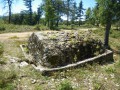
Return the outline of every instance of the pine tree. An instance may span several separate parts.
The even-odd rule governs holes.
[[[80,24],[82,17],[84,13],[83,11],[86,9],[83,8],[83,4],[82,0],[81,0],[79,4],[78,11],[79,24],[80,27]]]
[[[52,29],[54,28],[55,21],[56,15],[55,14],[55,10],[53,6],[53,1],[51,0],[44,0],[44,4],[45,18],[49,28]]]
[[[64,3],[65,7],[64,12],[67,16],[67,27],[69,25],[69,21],[72,11],[72,7],[74,0],[68,0],[64,1]]]
[[[40,19],[42,15],[43,11],[43,7],[42,9],[43,5],[41,5],[41,6],[37,8],[37,19],[38,25],[40,23]]]
[[[32,25],[32,2],[35,0],[23,0],[25,4],[25,5],[28,9],[29,17],[29,24]]]
[[[99,5],[97,3],[96,5],[93,9],[92,11],[93,13],[92,17],[94,20],[94,25],[99,26],[100,22],[99,16],[100,18],[99,13],[99,7],[98,9]]]
[[[87,23],[91,23],[90,22],[92,15],[92,11],[90,7],[86,10],[86,17],[85,18]]]
[[[55,0],[54,3],[54,5],[53,5],[55,9],[56,19],[56,26],[58,27],[59,22],[61,19],[62,14],[63,16],[64,3],[62,0]]]
[[[74,24],[74,23],[77,18],[77,9],[76,2],[74,2],[73,5],[72,14],[71,23]]]
[[[109,46],[109,34],[111,27],[112,21],[115,17],[118,12],[120,12],[115,8],[117,8],[119,7],[115,5],[117,4],[119,0],[96,0],[99,5],[99,9],[100,19],[101,23],[104,23],[106,26],[105,35],[104,44],[107,49]]]

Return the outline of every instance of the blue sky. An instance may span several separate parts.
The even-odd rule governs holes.
[[[12,10],[13,12],[11,13],[19,13],[21,10],[25,10],[26,8],[24,5],[23,0],[15,0],[15,1],[13,5]],[[82,0],[83,1],[83,6],[85,9],[89,7],[94,7],[95,5],[95,0]],[[4,5],[3,7],[3,2],[0,2],[0,15],[5,16],[3,15],[7,15],[7,14],[6,11],[7,13],[7,8],[5,9],[3,9]],[[38,4],[39,6],[42,1],[43,0],[34,0],[33,5],[33,11],[36,11],[38,6]],[[77,4],[81,1],[81,0],[76,0]],[[0,1],[1,1],[2,0],[0,0]]]

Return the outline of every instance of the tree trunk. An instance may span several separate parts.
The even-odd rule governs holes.
[[[69,6],[69,0],[67,0],[67,27],[69,24],[68,20],[69,22],[69,14],[70,6],[69,8],[70,4]]]
[[[8,2],[9,6],[9,25],[11,22],[11,6],[10,2]]]
[[[48,22],[48,28],[50,25],[50,20],[46,21]]]
[[[67,14],[67,25],[68,27],[68,22],[69,16]]]
[[[50,28],[52,31],[53,27],[53,20],[50,20]]]
[[[104,44],[105,48],[108,48],[109,46],[109,34],[111,27],[111,20],[109,20],[106,25],[106,29],[105,33]]]
[[[79,27],[80,25],[80,18],[79,20]]]
[[[32,2],[30,2],[29,14],[30,18],[29,16],[30,20],[29,18],[30,22],[29,20],[31,26],[32,24]]]
[[[56,24],[56,28],[57,26],[58,28],[59,20],[57,20]]]

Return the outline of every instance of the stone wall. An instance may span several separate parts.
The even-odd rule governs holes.
[[[70,64],[75,63],[82,60],[96,56],[105,52],[105,50],[101,41],[101,40],[94,38],[96,37],[90,36],[92,35],[90,31],[88,32],[83,33],[79,32],[75,31],[77,32],[52,32],[40,33],[42,32],[33,33],[30,37],[28,41],[28,48],[30,53],[33,57],[34,58],[33,61],[35,61],[35,62],[38,66],[39,64],[43,66],[52,68],[64,66]]]

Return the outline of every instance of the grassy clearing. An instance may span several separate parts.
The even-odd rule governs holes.
[[[120,42],[120,31],[114,30],[112,29],[110,32],[110,36],[109,43],[111,48],[116,50],[120,50],[120,45],[119,40]],[[99,29],[94,31],[94,33],[104,38],[104,34],[105,32],[103,28],[101,28]]]
[[[13,57],[18,57],[19,58],[23,57],[21,49],[19,48],[20,46],[19,45],[24,43],[24,41],[20,41],[14,40],[16,41],[11,40],[7,41],[8,43],[9,44],[4,44],[5,48],[6,47],[4,51],[7,55],[9,55]]]
[[[6,70],[1,70],[0,73],[0,90],[12,90],[19,87],[21,90],[25,90],[29,89],[34,90],[68,90],[91,90],[119,90],[120,84],[120,54],[114,53],[114,58],[115,62],[111,64],[100,65],[98,64],[89,65],[89,64],[84,67],[77,68],[63,71],[61,72],[53,72],[46,76],[44,76],[38,71],[37,71],[30,65],[27,66],[16,70],[13,70],[14,66],[12,69]],[[19,47],[20,44],[25,44],[28,42],[25,40],[19,40],[13,39],[17,37],[13,37],[12,39],[4,40],[6,41],[2,42],[4,46],[4,55],[6,56],[8,55],[13,57],[17,57],[21,59],[22,60],[24,60],[24,56],[23,56],[22,52]],[[120,42],[119,44],[120,39],[119,34],[120,36],[119,31],[117,31],[111,30],[112,33],[110,35],[110,42],[111,48],[116,50],[120,50]],[[103,38],[104,34],[104,30],[103,29],[99,29],[99,30],[94,31],[94,34],[98,34],[96,35],[99,36]],[[3,56],[2,59],[3,60],[10,60]],[[1,65],[1,67],[0,68],[7,65],[6,63],[5,65]],[[35,83],[31,83],[34,81],[35,79]],[[2,84],[5,82],[5,85]]]

